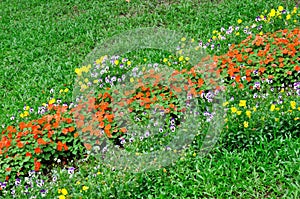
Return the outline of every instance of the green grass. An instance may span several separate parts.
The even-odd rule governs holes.
[[[0,1],[0,69],[0,125],[13,125],[28,119],[18,117],[25,104],[37,110],[44,102],[48,102],[51,96],[57,96],[60,89],[68,88],[72,91],[76,76],[74,72],[75,68],[81,67],[87,55],[100,43],[115,35],[120,34],[125,31],[143,27],[158,27],[182,32],[188,37],[206,41],[212,37],[213,30],[219,30],[222,26],[226,29],[232,25],[237,25],[237,19],[252,23],[257,16],[267,10],[281,6],[293,8],[298,1],[264,0],[254,1],[250,0],[242,1],[235,0],[215,1],[180,0],[156,1],[133,1],[129,2],[118,0],[96,2],[92,1],[41,1],[37,0],[29,1]],[[91,159],[88,163],[76,163],[76,173],[70,178],[66,171],[58,174],[59,179],[57,183],[52,184],[48,182],[41,188],[36,185],[30,191],[32,195],[38,195],[41,189],[48,190],[47,198],[53,198],[63,194],[57,194],[58,189],[67,188],[69,198],[203,198],[300,198],[300,182],[299,137],[285,138],[279,136],[269,142],[263,142],[258,145],[246,148],[229,150],[219,145],[205,157],[198,156],[196,146],[187,151],[186,157],[174,164],[154,171],[134,174],[120,171],[112,171],[108,168]],[[158,62],[168,53],[159,51],[155,50],[131,52],[127,56],[137,61],[147,57],[149,61]],[[234,37],[224,42],[220,53],[226,52],[228,43],[238,43],[246,37]],[[67,102],[73,101],[71,91],[62,99]],[[20,187],[15,188],[17,195],[25,188]],[[236,99],[243,99],[243,93],[236,94]],[[38,114],[33,113],[32,118],[39,118]],[[90,188],[86,191],[82,190],[83,185]],[[277,29],[271,26],[265,31]],[[266,129],[261,128],[262,137]],[[15,116],[16,120],[11,120],[11,116]],[[76,181],[80,181],[80,185],[76,185]],[[102,174],[97,175],[98,170]],[[299,27],[299,23],[294,25]],[[55,92],[51,93],[52,88]]]

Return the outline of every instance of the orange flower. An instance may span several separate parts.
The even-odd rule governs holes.
[[[38,147],[36,148],[34,149],[36,150],[34,150],[36,154],[38,154],[42,152],[40,148]]]
[[[77,132],[75,133],[74,134],[74,138],[77,138],[79,135],[79,133]]]
[[[62,132],[65,136],[69,131],[68,128],[64,128],[63,130],[62,128]]]
[[[38,144],[41,145],[46,145],[48,143],[45,141],[41,138],[40,138],[38,139],[37,140]]]
[[[61,143],[63,142],[59,141],[57,143],[57,149],[58,151],[62,151],[62,149],[63,147],[66,152],[68,149],[67,145],[65,144],[67,143]]]
[[[37,161],[36,160],[35,158],[34,165],[34,169],[35,171],[39,171],[41,166],[41,163]]]
[[[22,142],[20,140],[17,144],[18,148],[22,148],[24,146]]]
[[[26,152],[26,157],[32,157],[31,153],[30,152]]]
[[[295,66],[294,68],[297,72],[300,71],[300,66],[296,65],[298,66]]]
[[[91,150],[92,146],[90,145],[92,144],[84,143],[84,147],[85,146],[87,150]]]

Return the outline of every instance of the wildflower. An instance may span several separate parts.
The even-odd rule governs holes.
[[[246,100],[240,100],[239,105],[241,107],[245,107],[246,105]]]
[[[53,99],[49,100],[49,102],[48,102],[50,105],[54,103],[55,103],[56,99],[55,98],[51,98]]]
[[[68,174],[71,174],[69,175],[74,174],[75,167],[74,169],[74,167],[70,167],[68,170]]]
[[[243,20],[239,19],[237,20],[238,24],[241,24],[243,22],[241,21]]]
[[[270,110],[273,112],[275,109],[275,105],[273,104],[272,103]]]
[[[243,124],[245,128],[248,128],[249,124],[247,121],[246,122],[245,120]]]
[[[290,104],[290,105],[292,109],[296,109],[296,102],[295,101],[291,101]]]
[[[275,9],[272,9],[269,15],[271,16],[269,17],[274,17],[276,12]]]
[[[59,189],[59,193],[62,193],[64,196],[68,194],[68,192],[64,187],[63,189]]]
[[[249,117],[250,119],[251,115],[251,111],[247,110],[246,113],[247,117]]]
[[[224,101],[223,106],[227,106],[229,103],[230,102],[225,102]]]
[[[278,122],[279,120],[279,118],[275,118],[275,121]]]
[[[286,17],[286,21],[287,20],[291,19],[291,15],[289,13]]]
[[[237,115],[241,115],[242,111],[237,111]]]
[[[90,187],[84,186],[82,188],[83,191],[87,191],[89,188]]]
[[[237,111],[237,109],[235,107],[231,107],[231,111],[232,113],[236,113]]]
[[[66,197],[63,195],[61,195],[57,198],[61,199],[65,199]]]
[[[283,11],[284,7],[283,9],[283,6],[279,6],[278,9],[278,11]]]

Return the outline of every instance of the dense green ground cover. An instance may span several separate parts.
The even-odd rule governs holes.
[[[198,1],[135,1],[75,2],[42,1],[18,2],[1,2],[1,40],[0,119],[2,135],[1,140],[1,196],[10,198],[10,192],[20,198],[24,191],[30,192],[27,196],[71,198],[169,198],[173,197],[186,198],[219,198],[236,197],[241,198],[284,197],[299,198],[299,134],[300,130],[299,117],[299,53],[299,10],[295,8],[296,1],[224,1],[218,2]],[[207,156],[202,157],[199,151],[201,134],[197,134],[195,140],[176,163],[148,172],[132,173],[121,170],[113,171],[86,154],[86,148],[90,147],[89,143],[82,143],[78,138],[78,131],[86,127],[72,121],[72,112],[54,106],[56,104],[69,103],[74,100],[72,96],[76,78],[82,80],[81,87],[90,69],[81,66],[86,55],[99,43],[114,35],[139,27],[157,27],[181,31],[187,36],[177,43],[184,49],[183,43],[195,43],[196,47],[207,50],[216,64],[212,64],[226,83],[226,97],[221,104],[227,113],[224,117],[224,127],[217,145]],[[105,75],[120,76],[141,63],[164,63],[175,69],[193,68],[187,57],[183,57],[178,48],[178,54],[171,56],[166,52],[160,52],[154,49],[128,53],[108,64],[110,70]],[[113,138],[123,133],[124,129],[111,132],[115,124],[109,119],[112,115],[109,105],[112,90],[106,91],[99,89],[96,113],[101,113],[105,119],[98,120],[105,131],[105,136]],[[204,90],[201,81],[208,82],[201,74],[181,70],[186,77],[197,83],[198,87],[191,91],[200,95]],[[143,141],[125,146],[140,153],[157,143],[156,141]],[[166,92],[159,103],[166,108],[176,107],[181,108],[177,100]],[[42,172],[46,175],[28,175],[26,172],[35,169]],[[138,116],[143,121],[147,121],[140,111],[133,111],[132,116]],[[157,89],[151,97],[162,93],[157,85],[152,86]],[[43,107],[48,106],[49,112],[41,114]],[[135,100],[143,91],[132,95]],[[202,108],[210,102],[200,103]],[[120,69],[120,63],[125,64],[125,68]],[[133,109],[140,105],[132,103]],[[133,83],[129,75],[128,84]],[[197,85],[190,83],[190,89]],[[177,116],[183,113],[176,111]],[[147,111],[146,105],[142,110]]]

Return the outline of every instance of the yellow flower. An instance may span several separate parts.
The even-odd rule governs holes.
[[[64,92],[68,92],[69,90],[70,89],[66,88],[65,87]]]
[[[26,117],[30,114],[29,113],[28,111],[24,111],[24,117]]]
[[[181,55],[179,58],[179,61],[183,61],[184,59],[183,55],[182,57]]]
[[[66,197],[63,195],[61,195],[57,198],[61,199],[65,199]]]
[[[269,15],[272,17],[274,17],[276,12],[275,9],[272,9]]]
[[[275,106],[276,105],[272,104],[270,110],[273,111],[275,110]]]
[[[77,68],[76,67],[75,72],[79,77],[80,75],[81,77],[82,73],[81,69]]]
[[[298,107],[298,111],[300,111],[300,107]]]
[[[296,102],[295,101],[291,101],[290,104],[290,105],[292,109],[296,109]]]
[[[297,23],[297,20],[296,19],[292,22]]]
[[[281,14],[281,12],[280,11],[276,11],[276,16],[282,15]]]
[[[278,11],[283,11],[284,7],[283,9],[283,6],[278,6]]]
[[[81,184],[80,181],[77,181],[76,184],[77,185]]]
[[[164,168],[163,171],[165,173],[168,171]]]
[[[61,188],[61,192],[63,195],[67,195],[68,193],[68,192],[64,187],[62,190]]]
[[[275,118],[275,121],[278,122],[279,120],[279,118]]]
[[[89,188],[90,187],[84,186],[82,188],[83,191],[87,191]]]
[[[197,154],[194,152],[193,155],[195,158]]]
[[[245,120],[243,124],[245,128],[248,128],[249,124],[247,121],[246,122]]]
[[[287,20],[291,19],[291,15],[289,13],[286,17],[286,21]]]
[[[263,34],[262,30],[259,34],[261,37]]]
[[[83,66],[82,69],[83,72],[88,73],[89,69],[89,67],[87,66]]]
[[[20,116],[22,118],[24,118],[25,117],[23,113],[21,113]]]
[[[225,102],[224,101],[223,106],[227,106],[229,103],[230,102]]]
[[[188,61],[191,59],[188,57],[186,57],[185,60]]]
[[[256,112],[257,108],[255,107],[253,107],[253,111]]]
[[[131,62],[129,61],[127,61],[127,65],[130,66],[131,64]]]
[[[190,42],[193,43],[195,41],[193,37]]]
[[[89,79],[88,81],[88,78],[85,78],[84,81],[86,83],[88,83]]]
[[[231,107],[231,111],[232,113],[236,113],[237,111],[237,109],[235,107]]]
[[[299,117],[297,117],[293,119],[295,120],[295,121],[300,119]]]
[[[263,19],[264,19],[264,15],[260,15],[260,18]]]
[[[236,32],[235,35],[238,36],[241,34],[238,32]]]
[[[163,61],[165,63],[169,60],[166,58],[164,58]]]
[[[213,36],[212,39],[215,40],[218,38],[215,36]]]
[[[278,107],[276,107],[275,110],[278,111],[281,109]]]
[[[97,175],[100,175],[101,173],[102,172],[97,172]]]
[[[241,107],[245,107],[246,105],[246,100],[240,100],[239,105]]]
[[[251,115],[251,111],[247,110],[246,113],[246,114],[250,119]]]
[[[291,111],[293,110],[288,110],[289,113],[293,112]]]
[[[93,83],[96,84],[98,83],[98,80],[93,80]]]
[[[134,82],[134,78],[130,78],[130,82]]]
[[[215,30],[213,30],[213,34],[216,34],[218,32]]]
[[[186,41],[186,38],[184,37],[182,38],[181,39],[182,42]]]
[[[228,118],[225,118],[224,122],[225,121],[226,124],[228,122]]]
[[[55,98],[53,98],[48,102],[51,106],[51,104],[55,103],[56,99],[55,101]]]
[[[119,60],[115,60],[114,62],[116,66],[117,65],[119,64]]]
[[[241,115],[242,111],[237,111],[237,115]]]
[[[144,59],[143,59],[145,63],[147,60],[145,57]]]
[[[239,19],[237,20],[238,24],[242,23],[242,21],[243,20]]]

